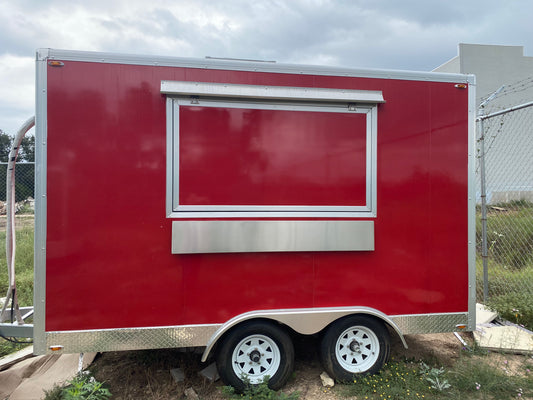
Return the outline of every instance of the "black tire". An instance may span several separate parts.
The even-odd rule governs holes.
[[[216,351],[216,363],[219,374],[223,382],[234,387],[238,393],[245,389],[246,385],[243,379],[247,379],[252,384],[262,383],[265,377],[269,375],[268,386],[274,390],[279,390],[286,382],[294,369],[294,346],[289,336],[279,325],[266,321],[251,321],[234,328],[223,338]]]
[[[361,315],[355,315],[340,319],[328,327],[322,339],[320,347],[320,353],[323,366],[327,373],[336,380],[342,382],[352,382],[355,376],[373,374],[379,371],[388,360],[390,353],[390,337],[386,326],[380,321],[372,317]]]

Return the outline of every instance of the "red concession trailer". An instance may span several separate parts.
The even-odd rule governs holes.
[[[321,335],[320,350],[325,369],[339,381],[378,370],[389,355],[389,334],[402,335],[474,329],[475,303],[474,134],[475,80],[470,75],[351,69],[230,60],[159,57],[41,49],[37,54],[35,289],[34,339],[36,353],[104,351],[205,346],[203,360],[215,357],[222,380],[239,387],[246,376],[254,384],[269,376],[272,388],[280,387],[291,373],[294,355],[293,334]]]

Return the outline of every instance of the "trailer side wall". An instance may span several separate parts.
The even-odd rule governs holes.
[[[221,324],[238,315],[253,310],[359,306],[370,307],[391,316],[469,312],[469,137],[468,90],[458,89],[453,82],[225,70],[64,60],[63,67],[46,66],[46,133],[46,213],[46,252],[44,265],[36,266],[45,272],[45,332],[54,332]],[[166,214],[167,182],[167,96],[159,92],[162,80],[381,91],[386,102],[377,106],[376,201],[375,217],[359,218],[374,223],[374,251],[224,253],[220,254],[171,254],[172,221]],[[198,193],[211,193],[220,200],[255,201],[253,182],[242,193],[213,181],[219,191],[210,192],[209,179],[238,179],[243,171],[234,171],[243,160],[223,160],[238,152],[253,160],[257,144],[241,143],[220,154],[207,134],[199,139],[206,152],[200,162],[183,171],[186,184]],[[291,199],[290,185],[275,174],[265,195],[270,203]],[[332,202],[360,204],[365,198],[350,195],[349,190],[333,193]],[[324,204],[324,193],[318,193],[310,170],[310,204]],[[323,175],[318,184],[340,186],[338,175]],[[280,138],[268,144],[270,152],[288,145]],[[336,167],[362,166],[347,158]],[[356,180],[359,193],[363,178],[355,173],[346,175]],[[202,182],[194,182],[195,169],[201,166]],[[286,196],[276,195],[276,181]],[[306,217],[302,220],[328,220],[324,218]],[[222,148],[226,140],[220,139],[215,145]]]

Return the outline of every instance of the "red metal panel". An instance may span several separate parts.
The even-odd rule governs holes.
[[[366,114],[232,108],[180,106],[179,117],[180,142],[179,169],[180,205],[291,205],[364,206],[366,202]]]
[[[48,69],[48,101],[47,178],[46,331],[173,325],[223,322],[241,312],[258,309],[360,305],[376,308],[388,314],[467,311],[467,91],[455,89],[453,84],[444,83],[334,77],[90,63],[65,61],[65,67]],[[159,92],[160,80],[188,80],[238,83],[382,90],[386,103],[378,107],[377,208],[374,252],[178,255],[170,254],[171,220],[165,217],[166,132],[165,99]],[[298,196],[272,197],[264,193],[269,202],[299,201]],[[322,193],[309,196],[316,205],[328,198]],[[246,202],[262,202],[263,196],[250,196]],[[227,192],[214,200],[234,201]],[[271,175],[270,184],[281,178],[282,172]],[[223,172],[232,179],[249,179],[243,176]],[[342,180],[334,175],[332,183],[342,185]],[[286,153],[285,142],[279,138],[278,144]],[[249,146],[245,152],[248,159],[253,157]],[[359,168],[343,160],[340,165]],[[205,166],[214,169],[222,167],[218,164]],[[355,171],[351,178],[360,179]]]

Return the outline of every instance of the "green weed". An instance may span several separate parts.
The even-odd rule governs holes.
[[[425,380],[429,382],[432,389],[439,391],[443,391],[450,388],[451,386],[448,381],[444,376],[445,375],[445,371],[443,367],[440,368],[430,367],[425,363],[421,361],[420,368],[421,374]]]
[[[223,395],[229,399],[235,400],[239,399],[254,400],[298,400],[300,395],[299,392],[294,392],[290,394],[286,394],[282,392],[276,392],[268,387],[268,376],[263,381],[263,382],[257,385],[253,385],[249,383],[246,378],[244,380],[246,387],[243,393],[237,393],[233,387],[229,386],[223,386],[222,391]]]
[[[109,390],[103,386],[103,383],[99,382],[88,372],[81,372],[68,382],[65,386],[61,387],[56,386],[49,391],[45,391],[45,400],[104,400],[110,398],[111,394]]]

